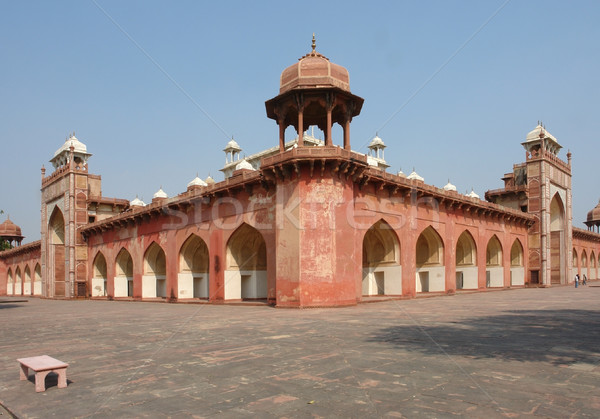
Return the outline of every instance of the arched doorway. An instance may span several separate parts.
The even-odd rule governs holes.
[[[523,248],[519,240],[515,239],[511,248],[511,286],[523,286],[524,284],[525,273],[524,266],[524,261]]]
[[[34,270],[34,279],[33,294],[36,295],[42,295],[42,282],[41,271],[41,267],[39,263],[37,263]]]
[[[144,257],[144,271],[142,281],[142,298],[166,298],[166,259],[164,250],[154,241],[148,248]]]
[[[590,280],[595,279],[597,279],[597,264],[595,255],[594,251],[591,251],[590,258],[590,271],[589,278]]]
[[[400,264],[400,245],[397,237],[388,223],[383,220],[378,220],[366,233],[363,240],[363,266],[362,295],[402,295],[402,268]]]
[[[416,246],[416,292],[436,292],[445,291],[444,247],[442,239],[433,227],[429,226],[422,232],[418,238]]]
[[[477,250],[475,242],[469,231],[465,230],[459,237],[456,247],[456,289],[478,289],[478,284]]]
[[[8,277],[7,288],[7,295],[14,295],[14,279],[12,270],[9,267],[7,277]]]
[[[581,280],[583,280],[584,276],[589,279],[589,274],[588,263],[587,254],[585,250],[583,250],[581,254]]]
[[[573,247],[573,259],[572,263],[573,271],[573,282],[574,280],[575,275],[579,274],[579,260],[577,251]]]
[[[227,269],[225,272],[225,299],[233,300],[240,299],[263,299],[267,297],[267,261],[266,244],[259,231],[244,222],[233,234],[230,238],[227,244]]]
[[[114,283],[114,297],[133,297],[133,261],[131,256],[127,249],[122,248],[117,256],[116,263],[116,269]]]
[[[566,281],[564,270],[566,253],[564,249],[565,245],[565,215],[564,205],[561,198],[558,193],[553,196],[550,206],[550,265],[551,275],[550,280],[551,284],[560,284]]]
[[[209,257],[208,248],[205,242],[199,236],[192,234],[184,243],[180,252],[178,282],[178,298],[209,298]]]
[[[107,272],[107,267],[106,260],[102,252],[98,252],[93,262],[92,290],[92,297],[99,297],[106,296],[106,292]]]
[[[26,265],[24,269],[24,273],[23,294],[25,295],[32,295],[32,279],[30,270],[29,265]]]
[[[22,295],[23,291],[22,284],[22,276],[20,267],[15,268],[15,285],[14,294],[17,295]]]
[[[63,214],[58,207],[55,207],[51,215],[48,226],[49,246],[49,250],[48,260],[51,268],[48,270],[50,277],[49,286],[53,296],[60,297],[64,297],[66,292],[65,287],[66,282],[65,255],[65,226]]]
[[[486,287],[504,287],[504,270],[502,252],[502,247],[500,242],[496,235],[495,235],[490,238],[487,246],[486,255]]]

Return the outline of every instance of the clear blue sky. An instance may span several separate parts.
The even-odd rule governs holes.
[[[310,50],[312,32],[317,34],[317,50],[350,71],[351,92],[366,99],[362,112],[352,123],[351,147],[361,152],[377,130],[387,145],[386,156],[391,172],[416,170],[430,184],[441,187],[450,179],[462,193],[473,188],[479,194],[502,186],[501,176],[526,157],[520,143],[540,119],[563,146],[562,159],[569,148],[573,154],[573,225],[582,227],[586,213],[598,203],[598,118],[600,90],[600,3],[593,1],[349,1],[323,2],[137,1],[80,0],[54,2],[0,1],[0,139],[2,146],[2,179],[0,183],[0,206],[23,230],[27,242],[40,238],[40,169],[43,163],[51,173],[49,160],[72,130],[94,156],[89,161],[90,172],[102,175],[104,196],[132,199],[138,195],[148,202],[160,186],[171,196],[181,192],[196,174],[222,180],[223,147],[232,135],[247,155],[278,144],[277,126],[266,117],[264,102],[278,94],[280,72]],[[334,143],[341,144],[340,130],[335,131]]]

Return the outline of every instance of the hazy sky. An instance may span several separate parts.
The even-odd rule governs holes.
[[[596,1],[341,1],[333,2],[135,1],[0,1],[0,139],[2,146],[2,179],[0,183],[0,207],[22,228],[27,242],[40,238],[40,169],[43,163],[51,174],[50,159],[72,130],[93,155],[89,162],[89,172],[102,175],[104,196],[132,199],[138,196],[148,202],[160,186],[171,196],[183,191],[196,174],[222,180],[223,148],[232,135],[247,155],[278,144],[277,124],[266,117],[264,102],[278,94],[280,72],[310,50],[312,32],[316,33],[318,51],[350,71],[351,92],[366,99],[361,114],[352,121],[351,148],[363,152],[376,131],[385,142],[389,172],[410,172],[414,168],[430,184],[442,187],[450,179],[463,194],[472,187],[479,194],[502,186],[501,176],[526,157],[520,144],[540,119],[564,147],[560,154],[564,160],[567,149],[573,152],[573,224],[581,228],[587,212],[598,203],[598,100],[600,96],[600,3]],[[341,129],[334,129],[334,143],[341,144]]]

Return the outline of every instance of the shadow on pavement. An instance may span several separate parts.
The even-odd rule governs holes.
[[[600,312],[585,310],[546,310],[542,311],[510,311],[503,315],[475,318],[471,321],[451,322],[432,326],[424,325],[411,325],[390,327],[379,330],[369,341],[385,343],[396,346],[407,351],[419,352],[428,355],[438,355],[444,351],[450,355],[457,355],[476,359],[491,358],[520,361],[541,361],[556,364],[569,364],[578,362],[595,363],[600,362]]]

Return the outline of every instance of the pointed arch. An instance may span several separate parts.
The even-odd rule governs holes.
[[[585,249],[583,249],[581,253],[581,280],[585,280],[589,279],[589,270],[587,253]]]
[[[226,263],[227,269],[225,272],[225,299],[261,299],[267,297],[267,256],[265,240],[260,232],[246,223],[242,223],[231,236],[228,241],[226,247]]]
[[[525,269],[524,268],[524,254],[523,247],[519,239],[515,239],[511,247],[511,276],[511,286],[524,286]]]
[[[597,279],[597,262],[595,254],[596,253],[592,250],[590,254],[590,268],[589,279]]]
[[[107,266],[106,259],[103,253],[100,250],[96,255],[93,261],[92,268],[93,271],[92,276],[92,296],[97,297],[106,296],[106,292],[107,272]]]
[[[7,284],[8,282],[7,291],[7,295],[14,295],[14,278],[12,269],[9,266],[7,273],[7,279],[8,277]]]
[[[23,292],[22,285],[22,275],[20,266],[17,266],[15,270],[15,287],[14,294],[17,295],[22,295],[22,290]]]
[[[465,229],[461,234],[457,240],[455,262],[456,269],[455,273],[456,277],[456,289],[477,289],[478,285],[477,250],[476,243],[471,233]]]
[[[566,226],[565,205],[558,191],[551,199],[550,208],[550,258],[549,262],[550,268],[550,284],[557,284],[566,283],[567,278],[565,272],[567,250],[565,245],[566,241]]]
[[[40,263],[36,263],[34,270],[34,281],[33,294],[36,295],[42,295],[42,282],[41,267]]]
[[[114,297],[133,297],[134,293],[133,292],[133,260],[128,250],[123,247],[119,252],[116,258],[115,268],[114,291]]]
[[[178,298],[209,298],[209,250],[204,240],[195,234],[191,234],[185,241],[181,247],[179,254],[178,294]]]
[[[60,209],[56,206],[53,211],[51,215],[49,220],[48,231],[50,238],[50,243],[54,245],[65,245],[65,224],[64,217]]]
[[[23,291],[24,296],[25,295],[32,295],[32,280],[31,271],[29,265],[26,265],[24,269]]]
[[[580,265],[579,264],[578,252],[577,251],[574,247],[573,250],[573,262],[572,260],[573,269],[575,269],[577,271]],[[577,273],[576,271],[575,273]]]
[[[444,247],[443,241],[438,233],[432,226],[427,226],[419,236],[416,243],[416,288],[417,292],[434,292],[445,291]]]
[[[362,295],[402,295],[402,273],[400,263],[400,243],[396,234],[388,223],[384,220],[380,219],[367,230],[363,239],[363,268]]]
[[[503,249],[498,237],[494,234],[488,242],[486,250],[486,287],[503,287],[504,283]]]
[[[49,264],[49,268],[47,271],[50,276],[50,288],[53,296],[60,297],[65,297],[65,281],[67,273],[65,267],[66,254],[65,247],[65,220],[63,214],[59,208],[55,206],[49,219],[48,226],[48,243],[49,243],[47,260]]]
[[[154,298],[158,297],[162,298],[166,298],[166,258],[165,253],[161,246],[154,242],[152,242],[148,247],[144,256],[143,271],[142,298]]]

